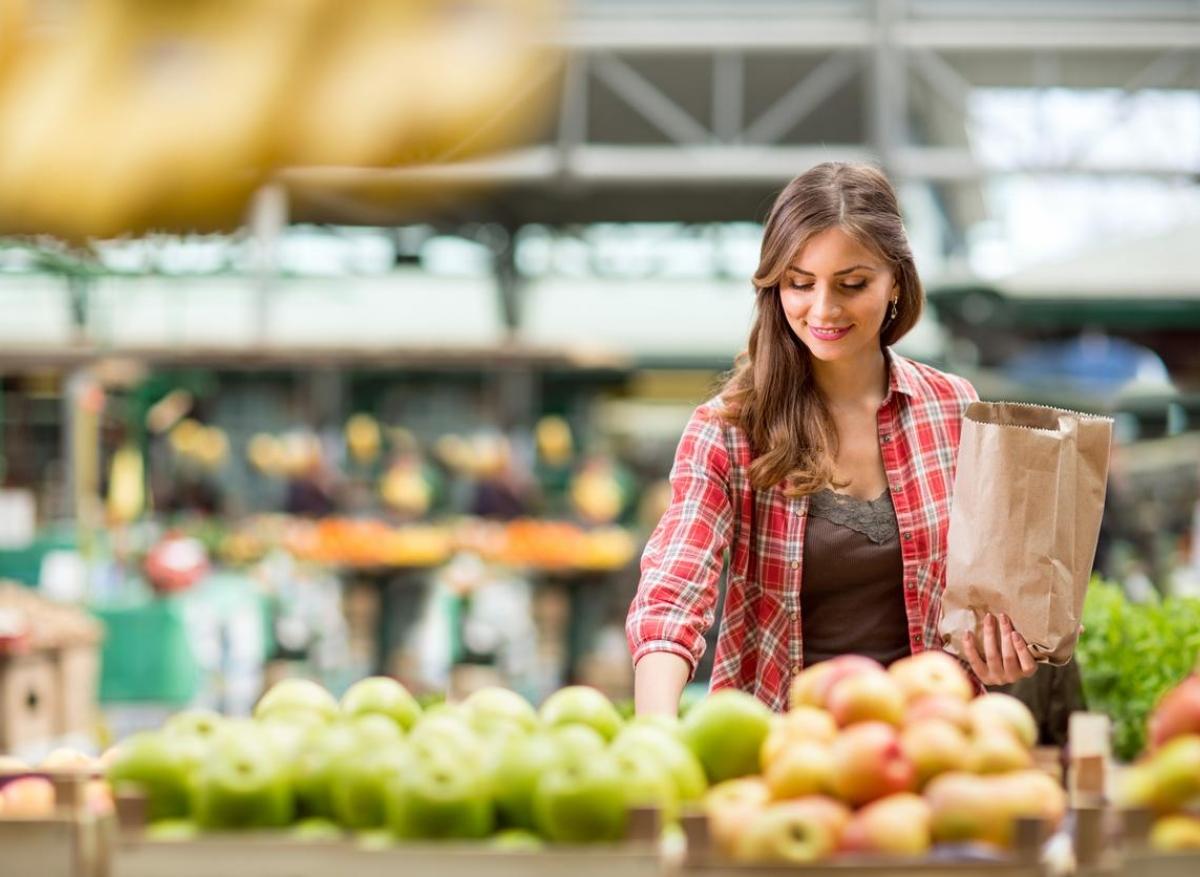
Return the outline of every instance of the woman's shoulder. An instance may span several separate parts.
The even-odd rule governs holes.
[[[896,383],[911,396],[927,401],[958,404],[963,407],[979,399],[978,393],[970,381],[965,377],[941,370],[931,365],[907,358],[891,350],[890,354],[892,365],[897,372]]]

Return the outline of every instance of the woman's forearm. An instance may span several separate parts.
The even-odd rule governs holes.
[[[640,659],[635,668],[634,693],[636,715],[677,715],[681,695],[690,675],[690,667],[683,658],[669,652],[651,652]]]

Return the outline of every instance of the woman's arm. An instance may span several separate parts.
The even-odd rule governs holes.
[[[634,684],[636,715],[659,715],[676,716],[681,694],[691,674],[691,667],[682,657],[668,652],[652,652],[644,655],[636,665]]]
[[[692,415],[678,446],[670,477],[673,498],[648,541],[641,562],[641,580],[626,621],[626,633],[635,668],[635,702],[638,712],[676,712],[680,693],[693,672],[705,649],[704,635],[713,622],[724,553],[731,539],[733,512],[728,486],[729,456],[719,415],[710,407],[701,407]]]

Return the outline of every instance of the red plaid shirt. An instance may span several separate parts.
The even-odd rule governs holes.
[[[705,649],[704,635],[713,623],[725,551],[730,550],[729,574],[710,687],[736,687],[750,692],[777,711],[785,708],[790,679],[804,667],[800,599],[808,497],[787,498],[780,485],[756,493],[749,486],[750,447],[743,432],[719,419],[719,397],[696,408],[679,443],[671,475],[672,501],[643,550],[640,585],[627,619],[626,632],[635,665],[647,652],[666,651],[686,659],[693,672]],[[938,624],[945,569],[950,504],[963,412],[979,396],[968,381],[902,357],[889,349],[889,390],[876,415],[879,443],[901,535],[903,584],[912,652],[940,647]]]

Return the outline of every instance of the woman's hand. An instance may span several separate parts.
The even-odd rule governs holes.
[[[1033,675],[1036,670],[1036,662],[1022,636],[1013,629],[1010,619],[1006,615],[994,616],[990,612],[984,617],[982,658],[974,631],[967,631],[964,636],[964,656],[974,672],[985,686],[1007,684]]]

